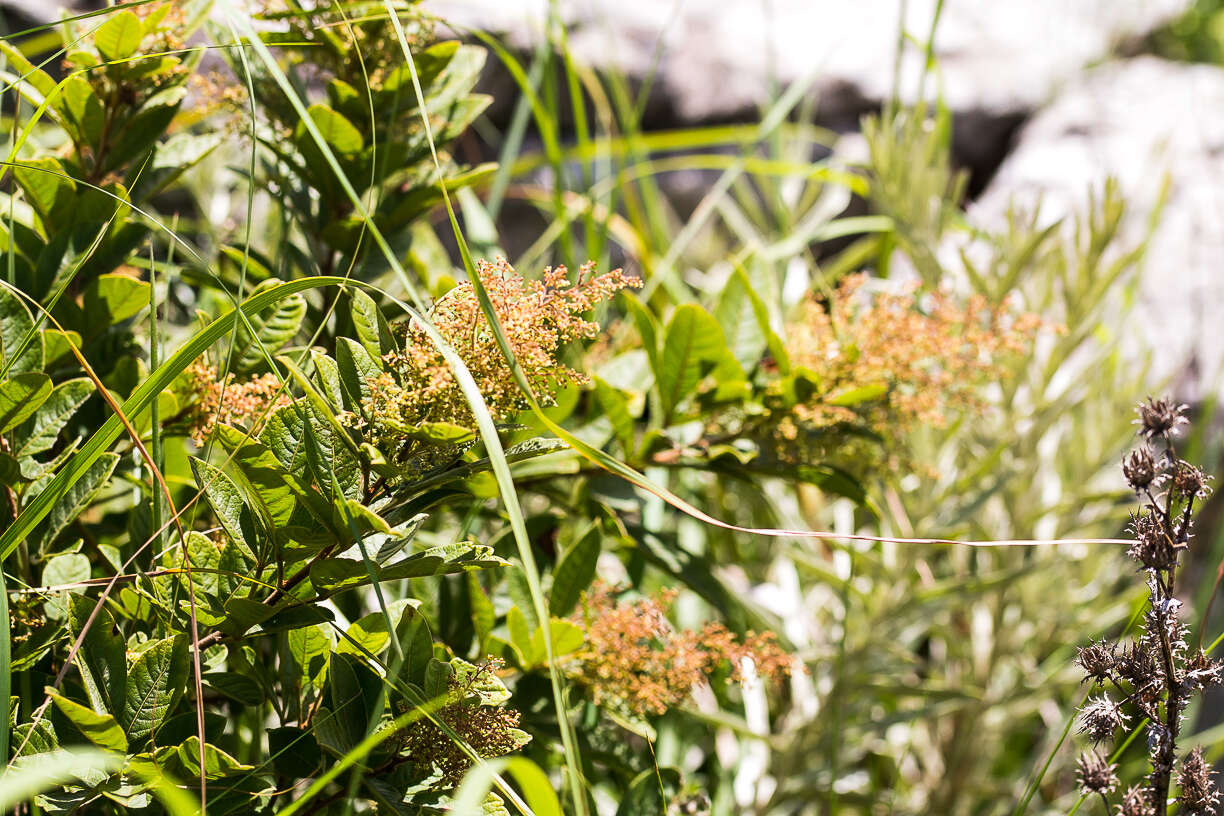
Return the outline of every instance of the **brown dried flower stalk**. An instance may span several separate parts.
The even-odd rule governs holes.
[[[663,592],[657,599],[645,598],[629,604],[616,601],[613,589],[598,581],[585,596],[584,611],[575,616],[586,629],[586,646],[578,656],[578,680],[589,687],[597,704],[617,707],[638,715],[661,715],[687,698],[693,687],[723,665],[730,664],[732,679],[742,680],[741,660],[750,657],[759,676],[773,680],[789,674],[791,658],[777,646],[773,633],[749,633],[740,641],[721,624],[709,623],[701,631],[675,630],[666,619],[665,608],[674,597],[674,592]]]
[[[1180,602],[1175,595],[1175,579],[1181,553],[1191,545],[1195,502],[1209,495],[1208,480],[1202,471],[1177,456],[1172,441],[1186,421],[1186,407],[1165,399],[1149,400],[1138,407],[1140,434],[1145,445],[1125,458],[1122,470],[1129,485],[1145,506],[1131,517],[1130,531],[1135,539],[1127,553],[1147,575],[1149,598],[1141,635],[1125,646],[1100,640],[1080,649],[1076,662],[1084,669],[1087,681],[1100,690],[1081,709],[1081,732],[1096,742],[1110,740],[1132,719],[1123,708],[1133,708],[1146,722],[1151,773],[1140,786],[1129,787],[1117,809],[1120,816],[1163,816],[1167,813],[1170,789],[1178,759],[1178,739],[1185,710],[1194,694],[1224,682],[1224,665],[1199,650],[1188,653],[1188,628],[1180,619]],[[1182,757],[1177,775],[1181,813],[1209,816],[1218,812],[1219,793],[1200,751],[1194,750]],[[1095,751],[1080,757],[1081,787],[1106,799],[1117,782]],[[1156,452],[1147,446],[1154,443],[1162,447]]]

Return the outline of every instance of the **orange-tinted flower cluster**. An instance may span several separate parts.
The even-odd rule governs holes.
[[[586,629],[586,646],[577,656],[579,681],[590,688],[596,704],[618,707],[638,715],[660,715],[686,699],[694,686],[721,667],[730,664],[732,680],[742,680],[741,661],[750,657],[759,676],[775,680],[789,673],[791,658],[777,646],[773,633],[749,633],[741,640],[719,623],[709,623],[699,631],[674,629],[666,619],[665,608],[675,595],[670,592],[631,603],[618,603],[610,588],[598,582],[586,596],[583,624]]]
[[[890,427],[904,429],[917,423],[942,426],[951,411],[980,407],[980,385],[1004,375],[1003,360],[1009,355],[1027,350],[1041,321],[1035,314],[1015,314],[1005,307],[990,308],[983,298],[975,296],[962,305],[949,295],[937,291],[920,298],[915,291],[867,294],[864,290],[867,275],[848,276],[825,304],[811,297],[801,305],[797,320],[788,326],[788,351],[792,364],[814,371],[821,383],[818,398],[794,409],[795,420],[820,426],[853,419],[857,415],[848,408],[831,405],[826,400],[864,387],[883,386],[884,395],[865,404],[877,412],[882,408]]]
[[[264,374],[243,382],[237,382],[232,372],[222,378],[216,368],[201,360],[196,360],[185,371],[190,391],[198,397],[190,415],[191,437],[196,445],[202,446],[216,424],[243,425],[255,432],[267,416],[278,407],[289,404],[291,400],[274,374]]]
[[[524,376],[541,402],[550,404],[559,388],[586,382],[585,376],[562,363],[557,356],[563,343],[596,336],[599,326],[582,315],[623,288],[641,284],[618,270],[593,276],[593,264],[584,265],[576,283],[570,284],[565,266],[546,269],[542,281],[523,279],[503,258],[495,262],[478,262],[477,272]],[[427,421],[442,421],[474,429],[476,421],[449,364],[417,321],[407,323],[402,350],[384,356],[391,372],[373,380],[365,411],[377,422],[380,416],[403,428]],[[495,420],[505,420],[528,406],[497,344],[471,282],[455,286],[437,302],[430,316],[439,333],[466,364]]]

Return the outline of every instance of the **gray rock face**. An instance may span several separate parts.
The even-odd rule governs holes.
[[[679,120],[688,122],[718,120],[754,110],[769,98],[771,83],[810,82],[826,119],[857,112],[866,104],[876,105],[891,93],[901,3],[897,0],[563,0],[558,4],[573,53],[595,69],[618,69],[631,78],[645,78],[657,65],[658,85]],[[1184,0],[1028,0],[1014,4],[992,0],[961,0],[945,4],[935,40],[943,93],[954,112],[1024,113],[1044,102],[1058,85],[1089,63],[1109,53],[1116,44],[1141,36],[1190,5]],[[548,0],[436,0],[427,7],[458,24],[502,33],[513,46],[529,50],[544,34]],[[906,30],[922,42],[928,38],[936,0],[912,0],[907,5]],[[922,56],[909,47],[903,75],[912,76]]]
[[[1130,209],[1123,231],[1124,244],[1134,244],[1145,234],[1148,218],[1168,178],[1167,203],[1148,249],[1129,345],[1153,351],[1153,377],[1164,378],[1190,373],[1180,384],[1184,398],[1195,399],[1200,388],[1211,383],[1224,371],[1224,148],[1224,71],[1214,66],[1174,64],[1150,57],[1105,64],[1081,75],[1024,126],[1012,151],[970,213],[976,223],[998,223],[1010,200],[1030,208],[1040,197],[1042,215],[1051,219],[1083,207],[1090,187],[1098,188],[1107,176],[1116,177]]]

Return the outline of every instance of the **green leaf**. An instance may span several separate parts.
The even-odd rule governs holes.
[[[408,682],[423,688],[425,683],[427,668],[433,656],[433,638],[428,621],[416,607],[409,607],[404,610],[396,627],[396,634],[404,658],[399,670],[399,676]]]
[[[191,735],[169,755],[164,769],[175,778],[199,780],[201,767],[200,760],[200,743],[197,735]],[[204,768],[206,780],[214,780],[252,770],[252,766],[241,762],[214,745],[206,743],[204,747]]]
[[[236,672],[212,672],[201,675],[204,684],[231,699],[243,705],[252,706],[261,704],[265,698],[263,690],[255,680],[243,674]]]
[[[300,295],[294,295],[250,317],[250,323],[256,334],[251,334],[243,324],[239,326],[234,346],[234,367],[236,371],[243,373],[252,371],[266,364],[266,360],[294,338],[299,330],[307,308],[306,300]],[[276,287],[282,281],[271,279],[261,283],[255,291],[261,291]]]
[[[127,738],[115,718],[110,713],[98,713],[86,707],[65,698],[56,693],[51,689],[47,689],[48,694],[59,711],[91,742],[100,748],[126,754],[128,747]]]
[[[513,606],[508,611],[506,618],[506,623],[511,646],[514,650],[520,666],[525,669],[533,665],[532,654],[531,630],[525,616],[518,606]]]
[[[52,557],[47,561],[42,574],[42,585],[47,586],[59,586],[77,583],[87,580],[91,577],[91,567],[87,557],[79,553],[69,553]],[[44,609],[47,617],[59,621],[67,616],[66,596],[69,592],[80,594],[84,588],[57,591],[47,598]]]
[[[83,295],[83,306],[85,318],[85,325],[97,333],[100,327],[104,328],[132,317],[149,304],[149,292],[150,284],[124,274],[112,273],[101,275],[89,284]]]
[[[56,499],[47,518],[47,523],[42,537],[43,543],[51,543],[71,523],[77,520],[101,490],[107,483],[119,459],[119,455],[114,453],[106,453],[99,456],[85,473],[74,483],[68,486]],[[52,490],[54,486],[53,482],[43,490]]]
[[[125,645],[110,612],[104,605],[90,623],[89,618],[95,607],[95,602],[81,595],[70,595],[69,600],[69,632],[79,638],[82,631],[86,632],[74,661],[80,671],[87,695],[95,711],[101,713],[121,710],[126,698],[126,672]]]
[[[71,208],[77,185],[66,172],[59,161],[50,157],[25,159],[13,169],[14,177],[36,211],[48,233],[55,230],[60,225],[56,216],[66,208]]]
[[[369,723],[376,711],[382,680],[351,654],[336,654],[331,657],[329,676],[329,689],[333,716],[331,720],[332,728],[324,728],[320,722],[318,730],[320,740],[343,753],[350,750],[365,738]]]
[[[392,348],[383,343],[385,331],[383,327],[385,320],[373,299],[361,289],[355,289],[352,294],[351,312],[357,338],[373,359],[379,359]]]
[[[132,56],[138,49],[144,36],[144,28],[140,19],[134,12],[126,10],[113,15],[94,32],[94,43],[98,51],[106,61],[115,61],[124,60]]]
[[[356,153],[364,147],[364,142],[360,131],[340,113],[323,104],[316,104],[308,107],[308,114],[329,146],[339,154],[343,155]],[[298,124],[298,139],[304,141],[309,138],[304,127]]]
[[[121,719],[130,740],[137,741],[149,735],[159,727],[182,694],[187,682],[189,665],[186,637],[180,636],[159,640],[136,655],[128,669],[126,700]]]
[[[260,550],[251,512],[241,492],[227,474],[205,461],[191,456],[190,464],[197,483],[206,494],[220,523],[231,540],[238,544],[253,561]]]
[[[95,390],[91,380],[83,377],[62,382],[54,387],[46,401],[14,431],[14,455],[18,457],[29,456],[44,452],[52,448],[67,422]]]
[[[290,655],[298,667],[302,677],[320,687],[325,676],[325,672],[334,644],[330,636],[331,628],[321,625],[292,629],[286,636]]]
[[[52,393],[51,379],[44,374],[31,372],[13,375],[10,379],[0,381],[0,433],[6,433],[33,415]]]
[[[550,591],[550,609],[553,614],[563,616],[567,614],[575,607],[582,593],[589,587],[595,576],[596,565],[601,549],[601,533],[598,525],[592,524],[562,556],[553,574],[553,582]]]
[[[387,604],[387,615],[380,610],[362,617],[352,623],[345,632],[345,636],[339,640],[336,652],[362,656],[367,653],[377,656],[389,645],[391,636],[388,626],[388,619],[392,620],[392,626],[397,627],[407,608],[418,602],[408,599],[400,599]]]
[[[322,761],[322,754],[313,733],[294,726],[284,726],[267,730],[270,757],[274,768],[278,774],[295,778],[309,777],[317,770]]]
[[[96,144],[100,137],[105,124],[106,113],[101,101],[88,81],[80,76],[71,76],[65,81],[62,92],[62,110],[75,127],[79,141],[88,145]]]
[[[3,287],[0,287],[0,378],[22,372],[42,371],[44,349],[41,335],[34,332],[34,322],[29,311],[19,298]]]
[[[349,338],[341,337],[337,339],[336,360],[341,382],[351,405],[362,407],[362,403],[370,394],[371,388],[370,382],[384,372],[380,359],[371,355],[364,346]]]
[[[459,542],[454,544],[435,547],[412,555],[389,566],[372,566],[375,579],[380,582],[438,575],[508,565],[506,561],[495,556],[490,547],[469,542]],[[366,566],[360,559],[338,558],[319,559],[310,566],[310,581],[320,593],[333,594],[343,589],[370,584]]]
[[[599,377],[593,377],[595,397],[603,413],[611,423],[616,438],[625,452],[631,452],[634,447],[634,420],[630,413],[628,400],[624,394]]]
[[[656,374],[659,391],[666,417],[669,421],[677,407],[693,390],[701,379],[726,352],[722,331],[716,320],[697,304],[687,303],[678,307],[667,325],[660,367]]]
[[[837,406],[848,407],[879,399],[887,394],[888,386],[884,383],[875,383],[845,390],[831,396],[825,400],[828,404]]]

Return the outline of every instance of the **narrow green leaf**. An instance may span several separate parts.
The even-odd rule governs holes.
[[[592,524],[562,556],[554,572],[549,604],[551,613],[558,616],[565,616],[575,607],[582,593],[589,587],[595,576],[596,565],[601,549],[601,532],[598,525]]]

